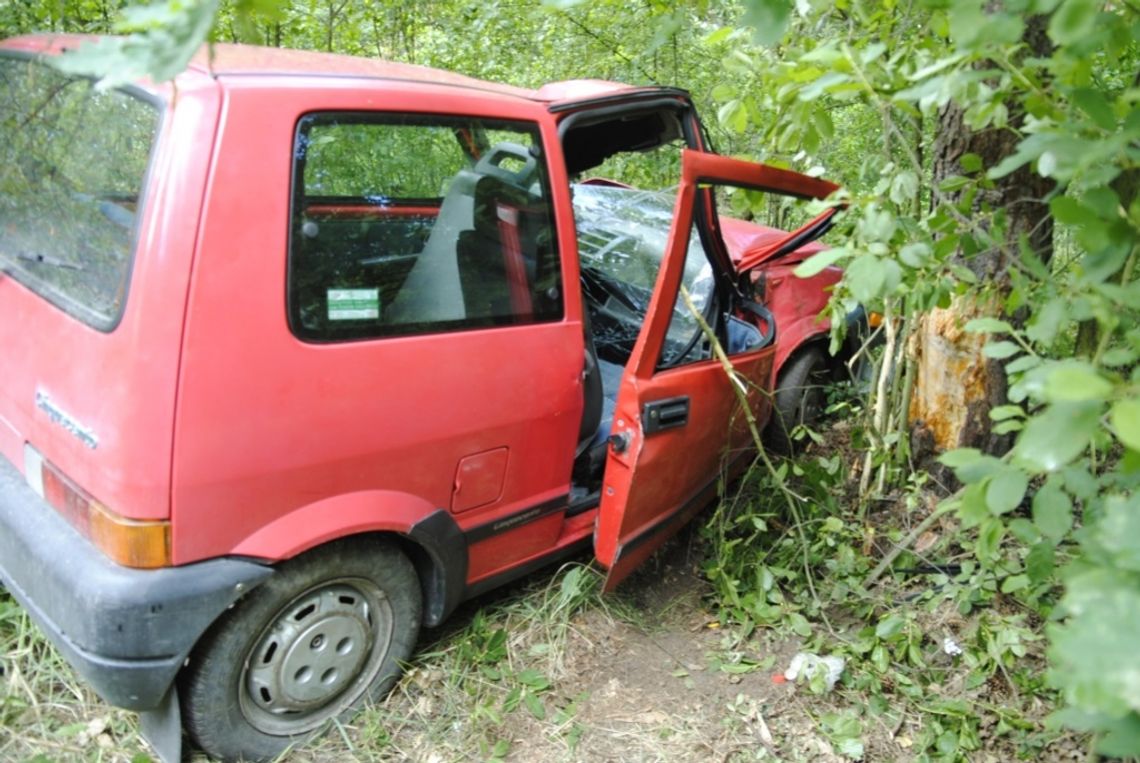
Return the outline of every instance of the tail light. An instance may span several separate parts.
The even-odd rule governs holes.
[[[28,444],[25,448],[25,474],[29,485],[63,516],[66,520],[113,561],[124,566],[136,568],[156,568],[170,565],[170,537],[168,521],[142,521],[125,518],[115,513],[93,498]]]

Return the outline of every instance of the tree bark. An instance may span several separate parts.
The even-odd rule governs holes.
[[[1009,291],[1009,266],[1017,256],[1023,239],[1045,263],[1052,255],[1053,224],[1045,198],[1054,184],[1028,167],[1023,168],[994,182],[994,188],[979,194],[967,216],[980,212],[983,206],[1004,211],[1007,220],[1003,238],[998,244],[968,257],[959,251],[955,261],[971,270],[985,286],[982,299],[972,294],[955,299],[947,309],[936,309],[919,320],[910,349],[916,364],[915,385],[909,413],[915,440],[939,451],[959,447],[975,447],[992,454],[1004,453],[1012,444],[1011,435],[994,435],[989,410],[1007,402],[1007,380],[1002,362],[986,358],[981,351],[989,337],[964,332],[963,327],[974,316],[999,314],[1003,296]],[[964,111],[953,102],[942,111],[933,151],[934,203],[960,204],[959,194],[939,194],[937,188],[947,177],[966,174],[960,164],[963,154],[979,155],[985,168],[993,167],[1014,151],[1020,139],[1013,128],[972,131],[964,122]],[[1029,56],[1048,56],[1051,44],[1045,33],[1045,18],[1036,16],[1028,20],[1024,39]],[[1016,128],[1024,117],[1011,102],[1009,124]]]

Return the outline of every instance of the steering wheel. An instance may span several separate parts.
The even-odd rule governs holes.
[[[608,298],[612,298],[628,310],[644,319],[645,308],[632,299],[629,295],[615,285],[607,278],[599,274],[593,269],[584,265],[580,270],[582,280],[588,291],[602,291]]]

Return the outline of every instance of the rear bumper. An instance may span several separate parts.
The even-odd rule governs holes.
[[[111,562],[28,487],[18,470],[0,455],[0,582],[25,608],[74,669],[109,703],[136,711],[157,708],[198,638],[225,609],[272,574],[272,567],[235,559],[218,559],[180,567],[151,570],[128,569]]]

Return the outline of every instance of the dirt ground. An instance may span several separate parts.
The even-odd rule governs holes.
[[[771,759],[836,760],[827,742],[814,736],[814,724],[800,706],[793,684],[773,682],[773,676],[781,674],[798,648],[798,641],[764,637],[741,644],[717,626],[716,617],[701,604],[706,587],[685,537],[669,546],[623,586],[619,594],[638,618],[631,622],[606,616],[597,610],[586,611],[568,640],[564,657],[566,670],[558,688],[581,695],[576,720],[584,730],[574,751],[555,748],[520,728],[520,743],[508,759],[522,761],[574,760],[589,763],[625,761],[738,761]],[[749,663],[724,663],[727,654],[746,658]]]
[[[740,644],[736,633],[719,628],[715,615],[703,605],[708,585],[700,571],[691,531],[666,546],[612,595],[616,611],[589,606],[572,619],[558,662],[559,666],[546,705],[572,707],[572,715],[560,724],[550,717],[540,721],[522,710],[505,716],[500,732],[510,749],[502,759],[519,763],[569,761],[592,763],[659,761],[689,762],[774,760],[827,762],[844,760],[818,731],[815,717],[828,702],[780,679],[800,642],[763,631]],[[441,751],[429,738],[402,750],[407,759],[431,762],[486,759],[477,750],[448,745]],[[470,616],[461,610],[458,619]]]

